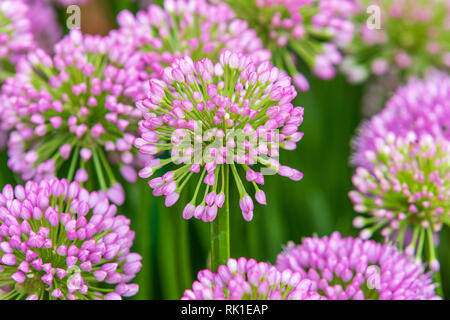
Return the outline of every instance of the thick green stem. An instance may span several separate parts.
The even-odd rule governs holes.
[[[229,215],[229,166],[225,164],[222,170],[225,170],[225,188],[224,192],[225,194],[225,198],[224,209],[220,211],[216,218],[211,224],[211,266],[213,271],[216,272],[219,266],[225,264],[230,257],[230,238]]]

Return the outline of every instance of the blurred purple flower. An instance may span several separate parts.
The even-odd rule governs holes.
[[[381,112],[362,125],[354,142],[355,151],[352,160],[358,167],[352,181],[357,189],[349,193],[356,212],[367,213],[369,217],[356,217],[353,224],[359,228],[364,228],[360,234],[366,239],[379,230],[386,239],[395,243],[409,255],[415,254],[417,259],[425,259],[433,270],[439,269],[436,253],[434,237],[441,229],[443,225],[449,223],[447,219],[450,209],[450,80],[447,75],[435,72],[428,75],[425,80],[413,79],[405,86],[397,90]],[[407,238],[408,231],[413,233]]]
[[[205,57],[211,59],[214,63],[218,62],[219,54],[227,49],[236,52],[240,52],[250,55],[255,62],[262,62],[270,59],[270,52],[264,49],[261,41],[254,30],[249,29],[247,22],[235,18],[233,11],[224,2],[217,5],[210,4],[205,0],[172,0],[164,2],[164,8],[151,4],[146,11],[139,11],[136,16],[126,10],[120,12],[117,19],[120,27],[118,31],[114,31],[110,34],[120,43],[135,46],[139,59],[138,68],[141,80],[147,80],[153,78],[161,78],[163,70],[177,59],[187,55],[194,60],[199,60]],[[144,92],[146,88],[146,82],[136,82],[136,87],[145,87],[136,89],[136,92],[142,94],[141,98],[145,98]]]
[[[226,2],[233,8],[239,18],[247,20],[250,26],[255,29],[267,48],[272,51],[274,64],[281,68],[287,70],[292,77],[298,78],[298,69],[301,64],[297,63],[297,57],[312,70],[315,75],[323,79],[332,79],[336,73],[336,67],[343,61],[339,48],[353,40],[354,26],[351,20],[352,15],[357,12],[357,6],[354,0],[250,0],[246,1],[236,0],[227,0]],[[296,84],[300,90],[307,90],[308,86]]]
[[[0,23],[1,27],[0,34],[0,83],[4,81],[7,76],[10,76],[6,72],[14,73],[14,66],[28,51],[32,49],[35,45],[31,31],[31,24],[28,17],[28,8],[23,0],[0,0]]]
[[[378,143],[382,143],[388,136],[405,137],[412,131],[419,138],[424,135],[450,140],[450,77],[446,74],[435,72],[430,72],[424,80],[412,79],[408,84],[403,87],[399,88],[386,104],[386,107],[378,114],[374,116],[371,120],[364,123],[359,130],[358,135],[353,142],[354,150],[352,161],[355,165],[371,168],[372,164],[366,157],[372,157]]]
[[[357,31],[353,41],[345,49],[347,57],[341,68],[351,82],[360,82],[366,80],[369,75],[381,76],[394,71],[399,79],[406,80],[410,76],[423,76],[430,67],[450,70],[450,50],[448,36],[450,29],[450,2],[446,0],[357,0],[358,12],[354,15],[354,19]],[[374,11],[368,12],[367,8],[377,8],[380,12]]]
[[[52,59],[41,49],[32,52],[19,65],[17,75],[5,83],[2,89],[2,94],[9,99],[10,107],[0,109],[2,116],[2,125],[14,127],[8,142],[9,167],[25,180],[34,179],[38,181],[49,177],[65,175],[71,180],[76,176],[85,177],[87,173],[95,188],[107,190],[117,195],[124,193],[117,181],[112,165],[117,165],[126,180],[135,181],[137,177],[133,167],[141,161],[132,148],[137,130],[137,121],[143,114],[134,107],[134,91],[129,88],[138,79],[132,47],[118,46],[113,39],[106,37],[83,35],[77,30],[73,31],[55,46],[55,54]],[[123,195],[110,199],[118,204],[123,203]],[[76,170],[84,170],[83,174],[77,175]],[[69,170],[65,174],[60,170]],[[82,184],[86,179],[78,180]]]

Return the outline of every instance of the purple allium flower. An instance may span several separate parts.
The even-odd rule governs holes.
[[[348,237],[343,239],[339,233],[335,232],[330,236],[309,238],[305,238],[300,245],[295,246],[294,243],[289,243],[284,252],[278,255],[276,266],[278,270],[289,270],[300,273],[302,279],[310,279],[312,283],[311,290],[315,290],[323,297],[327,299],[337,299],[341,300],[356,299],[395,300],[399,299],[418,300],[441,299],[435,293],[436,284],[432,284],[431,273],[425,273],[424,266],[399,252],[395,247],[386,244],[382,245],[370,240]]]
[[[10,290],[1,299],[38,299],[42,300],[55,299],[117,299],[134,295],[138,290],[138,284],[129,284],[141,267],[141,258],[138,254],[130,252],[135,233],[129,229],[130,221],[124,216],[116,215],[117,207],[109,203],[105,191],[89,193],[77,183],[55,178],[38,182],[28,181],[23,188],[20,184],[14,188],[10,185],[5,186],[0,196],[0,284],[9,286]]]
[[[353,143],[355,152],[352,161],[355,165],[365,167],[369,169],[373,166],[368,158],[372,158],[377,144],[385,140],[388,135],[394,135],[398,137],[406,137],[411,130],[419,138],[424,135],[430,135],[437,138],[442,138],[450,141],[450,77],[442,73],[432,72],[423,80],[413,79],[406,85],[398,89],[388,102],[383,110],[361,126],[359,133]]]
[[[258,262],[253,259],[240,258],[236,260],[232,258],[228,260],[226,265],[219,266],[217,274],[207,270],[203,270],[198,273],[198,280],[194,282],[192,288],[185,291],[182,300],[292,300],[314,300],[320,298],[318,294],[310,289],[312,281],[301,277],[299,273],[288,270],[281,272],[274,267],[264,262]]]
[[[13,113],[8,112],[8,117],[1,120],[9,125],[14,124],[15,128],[10,135],[8,143],[9,167],[25,180],[32,179],[39,180],[57,175],[68,177],[70,181],[76,176],[86,177],[86,172],[90,176],[93,188],[109,190],[110,199],[119,205],[123,200],[123,191],[115,176],[112,164],[119,166],[121,174],[127,181],[135,181],[137,176],[133,167],[139,160],[131,148],[137,132],[137,119],[142,118],[142,113],[134,107],[135,92],[129,86],[136,81],[138,74],[134,66],[131,48],[124,46],[118,46],[113,39],[106,37],[83,35],[77,30],[73,31],[55,46],[55,55],[52,59],[42,50],[36,50],[28,55],[28,59],[20,64],[20,71],[15,78],[9,79],[2,88],[3,94],[11,98]],[[82,170],[80,176],[75,170]]]
[[[169,158],[156,158],[148,162],[139,173],[140,178],[149,178],[159,169],[172,163],[179,167],[175,170],[170,170],[161,177],[150,180],[149,184],[156,196],[165,195],[166,205],[170,206],[177,202],[180,194],[191,179],[197,180],[193,198],[183,211],[183,218],[188,219],[193,217],[208,222],[213,221],[228,196],[226,182],[230,179],[230,185],[237,187],[240,198],[239,205],[245,220],[250,221],[253,216],[254,203],[242,180],[253,186],[256,200],[263,205],[266,201],[265,196],[258,186],[264,184],[264,174],[279,174],[295,181],[302,180],[303,173],[278,163],[279,147],[289,150],[296,149],[296,144],[304,135],[297,130],[303,120],[303,108],[292,106],[292,100],[298,95],[291,83],[291,79],[268,61],[256,66],[249,57],[241,54],[225,51],[220,57],[220,62],[215,65],[207,58],[194,62],[188,56],[178,60],[171,66],[164,69],[163,80],[151,79],[149,98],[137,103],[137,107],[144,113],[145,119],[139,123],[141,137],[135,140],[135,145],[142,154],[154,156],[166,150],[170,151]]]
[[[371,74],[379,76],[395,69],[401,78],[407,77],[411,75],[422,76],[429,67],[433,66],[440,69],[450,69],[450,50],[448,34],[450,33],[450,2],[438,0],[358,0],[359,13],[354,16],[358,34],[348,46],[347,51],[349,57],[343,65],[343,70],[351,81],[356,82],[363,81]],[[378,8],[379,12],[375,10],[368,13],[367,8]]]
[[[270,51],[264,49],[261,41],[254,30],[249,29],[246,21],[236,19],[232,10],[224,2],[217,5],[210,4],[205,0],[165,0],[163,9],[156,5],[150,5],[147,10],[138,12],[136,17],[126,9],[118,14],[119,32],[113,31],[112,35],[116,37],[119,42],[133,45],[136,49],[139,57],[139,63],[140,79],[145,80],[152,78],[161,78],[164,68],[169,66],[176,59],[188,55],[194,60],[199,60],[206,57],[216,63],[221,52],[227,49],[236,52],[241,52],[251,56],[255,62],[261,62],[271,59]],[[136,92],[145,92],[142,88]],[[137,87],[141,83],[136,83]]]
[[[352,180],[357,190],[351,191],[349,195],[357,212],[368,213],[371,217],[358,217],[353,221],[356,227],[363,228],[361,235],[368,238],[377,230],[381,230],[382,235],[394,242],[409,254],[415,254],[418,259],[426,258],[431,268],[438,269],[439,265],[436,259],[434,238],[443,225],[448,223],[447,219],[450,211],[450,77],[439,73],[432,73],[423,81],[413,79],[404,87],[400,88],[388,102],[384,110],[362,126],[354,142],[355,152],[352,162],[358,166]]]
[[[0,80],[0,84],[8,77],[15,73],[15,64],[35,46],[33,36],[31,32],[31,24],[28,18],[28,8],[23,0],[0,0]]]
[[[358,10],[354,0],[249,0],[245,1],[237,0],[225,0],[235,11],[239,18],[247,20],[251,28],[255,29],[267,48],[272,51],[274,63],[277,67],[288,70],[291,76],[299,80],[296,57],[297,56],[308,66],[312,69],[315,75],[323,79],[329,79],[334,77],[336,73],[336,66],[340,64],[342,58],[339,47],[351,41],[353,37],[354,27],[350,18]],[[296,82],[296,86],[303,91],[308,89],[307,83],[303,81]]]
[[[390,240],[395,242],[401,249],[405,248],[407,254],[415,254],[419,260],[427,253],[427,260],[433,270],[439,269],[433,237],[442,228],[443,224],[448,224],[448,217],[450,213],[450,142],[433,138],[429,135],[425,135],[419,138],[411,131],[406,138],[398,137],[392,134],[388,135],[385,141],[378,140],[375,150],[367,154],[372,163],[370,171],[363,167],[358,167],[352,181],[357,189],[349,194],[357,212],[368,213],[370,217],[356,217],[353,224],[359,228],[364,228],[361,232],[361,237],[368,238],[377,230],[381,230],[381,234]],[[412,237],[407,235],[412,231]]]

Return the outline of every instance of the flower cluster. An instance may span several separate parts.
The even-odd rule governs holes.
[[[395,242],[409,254],[416,254],[417,259],[421,259],[426,255],[431,268],[435,270],[440,268],[435,256],[434,235],[440,230],[443,224],[449,224],[448,217],[450,210],[450,102],[450,77],[439,73],[431,73],[424,81],[413,79],[404,87],[400,88],[388,102],[384,110],[364,124],[354,142],[355,150],[353,161],[358,167],[352,181],[357,189],[349,194],[357,212],[368,213],[371,217],[357,217],[354,221],[355,227],[364,228],[360,234],[365,237],[371,236],[374,231],[379,230],[388,239]]]
[[[140,160],[132,151],[138,119],[143,115],[134,106],[133,98],[136,94],[130,84],[136,81],[138,74],[134,66],[136,60],[130,58],[132,51],[130,47],[118,46],[112,38],[95,36],[82,36],[78,30],[74,30],[54,47],[55,54],[52,59],[40,49],[30,53],[27,60],[23,60],[17,75],[5,83],[2,89],[3,94],[10,97],[11,106],[2,122],[15,128],[10,135],[8,143],[9,167],[25,180],[33,179],[37,181],[56,175],[87,184],[90,190],[98,188],[109,191],[110,199],[119,205],[124,201],[123,191],[115,176],[111,163],[117,164],[123,177],[129,181],[135,181],[137,176],[133,166]]]
[[[363,124],[353,144],[355,150],[352,161],[356,165],[365,167],[370,169],[372,165],[368,158],[372,152],[376,149],[376,144],[381,143],[388,135],[393,134],[399,137],[406,137],[409,132],[413,131],[419,138],[423,135],[430,135],[435,138],[441,138],[450,141],[450,76],[441,73],[433,72],[428,74],[425,80],[413,79],[406,85],[398,89],[397,91],[390,99],[383,110],[369,121]]]
[[[370,217],[356,217],[353,224],[358,228],[365,227],[360,234],[365,238],[370,237],[375,230],[381,229],[382,235],[398,244],[400,248],[405,247],[408,254],[416,253],[417,258],[421,259],[426,243],[430,267],[434,270],[440,269],[435,254],[433,234],[441,230],[443,224],[450,224],[449,216],[450,212],[450,145],[448,141],[434,139],[430,136],[425,135],[418,139],[412,131],[406,138],[397,137],[390,133],[385,142],[378,141],[376,150],[372,153],[368,153],[373,166],[370,171],[362,167],[358,167],[352,181],[358,190],[350,192],[350,197],[353,202],[357,212],[368,212]],[[412,238],[408,234],[412,231]]]
[[[192,290],[186,290],[181,300],[291,300],[314,300],[320,298],[318,294],[310,289],[312,281],[305,279],[298,273],[287,270],[281,272],[274,267],[266,263],[244,258],[234,259],[232,258],[227,261],[227,264],[219,267],[217,273],[214,273],[209,270],[203,270],[198,273],[198,280],[193,283]]]
[[[395,300],[399,299],[412,300],[421,300],[440,299],[434,292],[436,285],[432,283],[430,273],[425,273],[424,266],[402,254],[395,248],[389,245],[382,245],[370,240],[365,240],[350,237],[342,238],[340,234],[336,232],[329,236],[321,238],[305,238],[300,245],[296,246],[292,243],[288,244],[283,253],[278,256],[276,266],[280,270],[289,270],[300,273],[301,279],[308,279],[312,281],[311,290],[317,291],[323,298],[335,300],[364,299]]]
[[[118,299],[136,294],[139,285],[129,284],[141,267],[141,256],[130,251],[134,238],[134,232],[129,229],[129,220],[123,216],[116,215],[117,207],[110,205],[104,192],[89,192],[77,183],[53,178],[39,183],[30,181],[23,186],[19,185],[14,188],[9,185],[5,186],[0,196],[0,286],[8,286],[8,290],[1,299]]]
[[[194,175],[199,175],[193,198],[183,211],[183,218],[188,219],[194,217],[208,222],[213,221],[228,196],[228,185],[236,185],[239,192],[240,198],[239,204],[246,221],[252,220],[254,207],[253,201],[247,192],[241,177],[243,171],[245,178],[254,187],[256,200],[261,204],[266,204],[265,193],[257,186],[264,184],[264,174],[277,173],[296,181],[302,179],[302,173],[278,162],[279,147],[290,150],[295,149],[303,134],[297,131],[303,120],[303,107],[294,107],[291,103],[297,93],[291,83],[290,78],[268,62],[263,63],[258,66],[253,63],[251,58],[238,53],[227,51],[220,55],[220,62],[214,65],[211,60],[205,58],[194,63],[190,57],[179,59],[163,71],[163,80],[151,79],[149,98],[139,102],[136,106],[144,113],[145,119],[139,123],[141,137],[135,140],[135,144],[142,154],[154,156],[168,150],[171,156],[165,159],[155,158],[147,162],[146,166],[138,173],[141,178],[148,178],[159,169],[171,163],[182,166],[148,182],[155,195],[165,195],[166,205],[171,206],[178,200],[180,193]],[[203,196],[199,190],[205,185]],[[230,177],[234,177],[234,183],[229,182]]]
[[[248,21],[250,26],[256,30],[267,48],[272,51],[274,64],[287,70],[294,78],[297,87],[302,90],[308,90],[308,84],[305,79],[297,70],[297,56],[305,64],[313,70],[314,74],[323,79],[329,79],[334,77],[336,73],[336,65],[341,63],[342,58],[339,47],[350,42],[353,37],[354,27],[350,17],[358,10],[354,0],[251,0],[247,1],[235,0],[226,0],[237,13],[239,17]]]
[[[23,0],[0,0],[0,84],[8,77],[14,73],[15,69],[15,64],[30,50],[35,46],[33,36],[31,32],[31,24],[28,18],[28,8]]]
[[[378,76],[382,75],[393,69],[397,70],[398,74],[401,78],[413,75],[422,76],[431,65],[437,68],[450,68],[450,5],[449,1],[433,0],[359,0],[360,14],[354,15],[358,30],[358,35],[348,47],[349,59],[343,63],[343,70],[353,82],[363,81],[371,74]],[[367,13],[367,8],[372,5],[380,11],[373,11],[371,18]]]
[[[270,52],[264,49],[262,43],[257,36],[255,31],[248,28],[247,22],[234,18],[234,13],[226,4],[222,3],[215,5],[210,4],[205,0],[165,0],[163,9],[156,5],[150,5],[147,10],[138,12],[136,17],[126,9],[118,14],[118,21],[120,28],[118,32],[113,31],[112,35],[116,37],[118,42],[133,45],[139,58],[140,80],[157,79],[162,77],[163,70],[177,59],[187,55],[196,61],[206,57],[214,62],[218,62],[219,54],[227,49],[247,54],[251,56],[255,62],[264,61],[270,59]],[[140,89],[136,92],[143,92],[142,82],[136,84]]]

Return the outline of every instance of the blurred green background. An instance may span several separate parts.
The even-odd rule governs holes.
[[[298,94],[296,105],[305,107],[305,120],[301,128],[305,134],[296,151],[281,151],[280,161],[305,173],[301,182],[294,182],[280,176],[266,176],[264,190],[267,196],[267,207],[256,205],[253,222],[245,222],[239,210],[237,197],[231,198],[231,257],[245,257],[274,263],[284,244],[291,240],[299,243],[303,237],[314,235],[327,235],[336,230],[345,235],[357,235],[358,231],[352,227],[353,209],[347,194],[352,188],[351,178],[353,170],[349,164],[351,151],[350,142],[362,118],[361,105],[365,87],[350,85],[340,76],[331,81],[321,81],[306,74],[311,86],[310,92]],[[135,184],[125,184],[127,199],[125,205],[118,210],[132,219],[132,228],[136,231],[135,250],[143,256],[143,267],[136,280],[140,287],[139,294],[132,299],[179,299],[185,289],[190,288],[198,271],[208,267],[209,241],[209,223],[183,220],[181,215],[185,202],[182,198],[173,208],[165,208],[162,197],[154,198],[146,182],[142,180]],[[449,232],[445,230],[441,233],[440,258],[445,296],[450,294],[450,278],[446,270],[450,270]],[[115,15],[121,10],[127,8],[135,13],[139,6],[133,1],[125,0],[102,1],[111,25]],[[16,184],[16,180],[6,165],[7,155],[3,151],[0,155],[0,184]],[[59,16],[64,19],[64,11]]]

